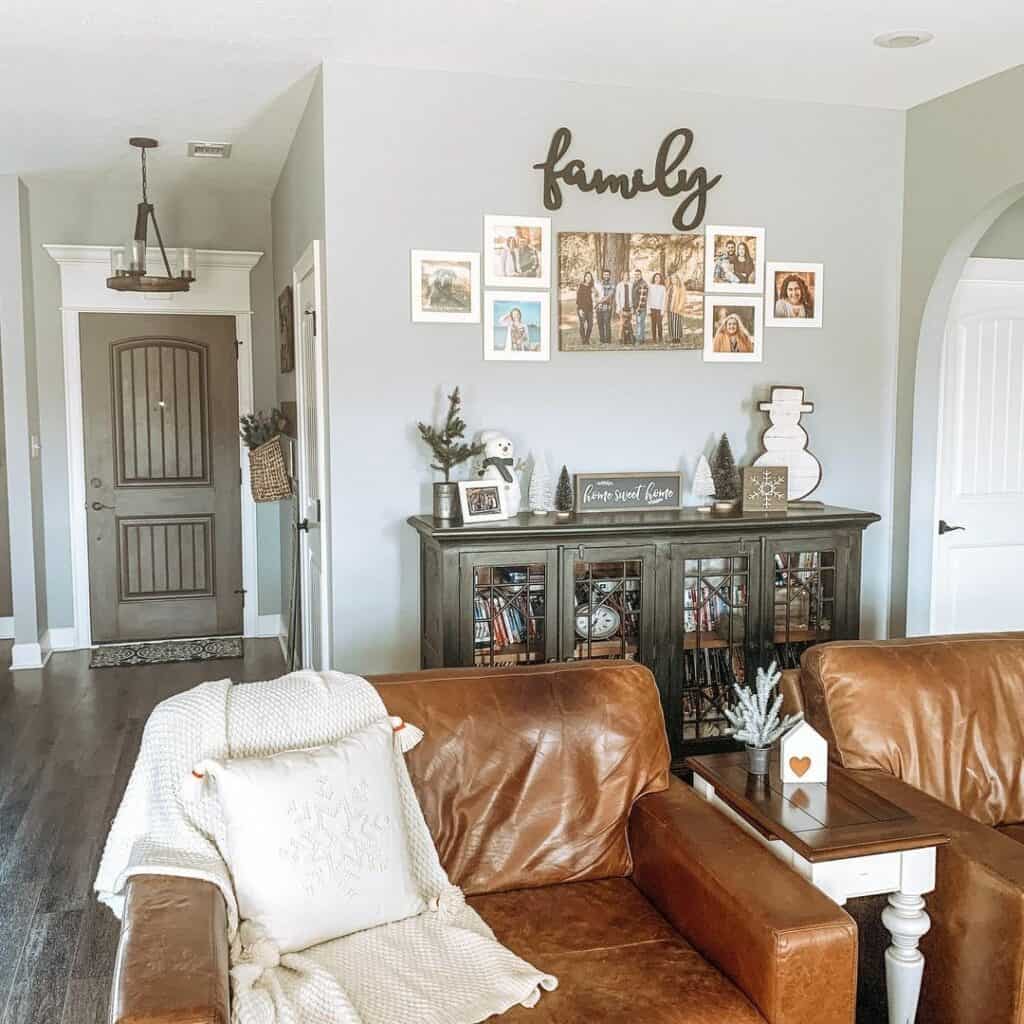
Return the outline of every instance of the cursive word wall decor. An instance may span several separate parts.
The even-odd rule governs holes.
[[[676,509],[681,508],[682,478],[679,472],[657,472],[651,473],[576,474],[576,512],[652,510],[656,509]]]
[[[688,172],[682,165],[692,147],[694,135],[689,128],[676,128],[662,141],[656,156],[653,177],[648,181],[642,168],[629,173],[610,174],[596,168],[589,176],[584,162],[576,157],[559,167],[559,162],[566,156],[572,141],[571,130],[562,126],[553,134],[545,161],[532,165],[544,173],[543,201],[546,209],[553,211],[562,208],[561,182],[585,192],[595,191],[599,194],[610,191],[628,200],[643,192],[657,191],[667,198],[686,193],[686,197],[677,207],[672,218],[673,226],[680,231],[690,231],[699,226],[705,215],[708,193],[722,178],[721,173],[709,178],[706,167],[699,166]]]

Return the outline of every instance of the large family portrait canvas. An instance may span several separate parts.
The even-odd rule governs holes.
[[[683,234],[563,232],[559,234],[558,253],[559,348],[563,351],[636,351],[701,349],[704,312],[704,234]]]
[[[411,289],[412,321],[417,322],[480,323],[479,253],[474,252],[462,252],[427,250],[411,250]]]
[[[770,326],[797,326],[822,327],[823,281],[823,264],[799,262],[770,262],[766,269],[769,288],[766,294],[766,324]]]
[[[708,225],[706,229],[706,258],[705,275],[707,291],[740,294],[762,294],[765,290],[765,233],[763,228]]]
[[[484,359],[517,362],[544,361],[550,359],[550,332],[549,297],[547,292],[527,292],[487,291],[485,297],[484,328]]]
[[[763,332],[762,303],[760,298],[754,298],[708,295],[705,300],[704,360],[712,362],[761,362],[763,358]]]
[[[484,240],[485,282],[488,287],[523,287],[550,288],[551,227],[550,218],[539,217],[488,215],[484,219]]]

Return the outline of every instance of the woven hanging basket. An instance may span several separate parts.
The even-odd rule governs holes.
[[[270,502],[282,500],[291,496],[292,492],[291,482],[287,473],[281,440],[278,436],[249,451],[251,492],[255,502]]]

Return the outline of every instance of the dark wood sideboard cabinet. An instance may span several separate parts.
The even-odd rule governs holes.
[[[568,519],[526,514],[501,522],[448,526],[428,515],[407,520],[420,536],[422,667],[511,666],[589,658],[628,658],[650,666],[658,682],[675,762],[691,754],[731,748],[721,705],[732,700],[732,682],[750,680],[759,665],[796,666],[804,649],[825,640],[858,638],[862,533],[879,515],[850,509],[820,505],[777,514],[756,513],[719,517],[689,509],[657,512],[577,514]]]

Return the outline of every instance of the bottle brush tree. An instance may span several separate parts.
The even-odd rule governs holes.
[[[555,507],[557,512],[562,515],[567,515],[572,512],[574,505],[574,498],[571,480],[567,467],[563,465],[558,481],[555,494]]]
[[[723,433],[711,462],[711,472],[715,487],[715,498],[719,501],[734,501],[740,498],[741,492],[740,474],[735,461],[727,435]]]
[[[788,715],[780,720],[779,714],[783,700],[783,693],[771,693],[777,686],[781,676],[774,661],[766,672],[762,667],[757,668],[756,684],[753,689],[734,683],[733,688],[738,700],[736,704],[722,709],[732,727],[731,731],[735,738],[751,747],[760,748],[769,747],[784,733],[803,718],[803,713]]]
[[[467,444],[462,440],[467,426],[461,417],[461,398],[458,386],[448,397],[449,405],[445,425],[439,430],[420,421],[417,425],[422,439],[430,448],[433,455],[432,468],[444,473],[444,483],[449,483],[452,468],[484,452],[484,445],[480,443]]]

